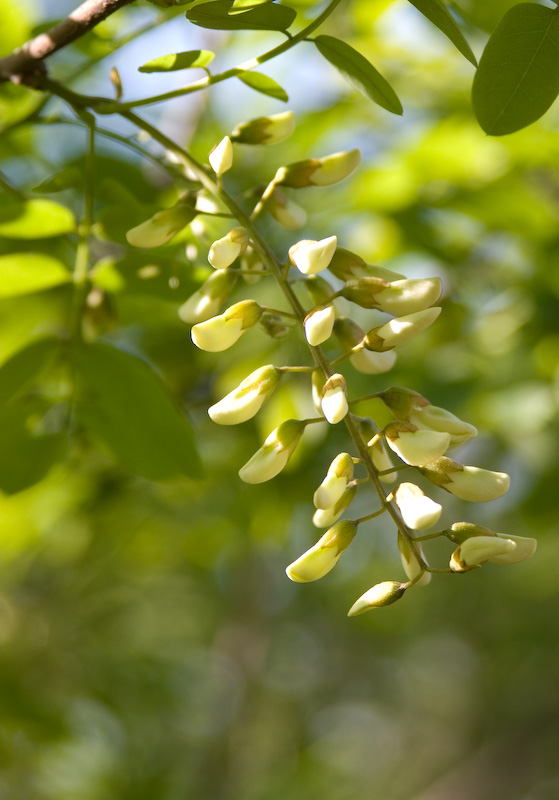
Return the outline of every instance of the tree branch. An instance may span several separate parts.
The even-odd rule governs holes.
[[[87,0],[65,19],[45,33],[39,35],[26,43],[11,54],[0,60],[0,81],[10,81],[17,84],[33,85],[34,79],[46,73],[46,68],[43,62],[45,58],[76,40],[120,8],[135,0]]]

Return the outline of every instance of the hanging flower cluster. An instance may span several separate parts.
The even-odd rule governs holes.
[[[298,326],[308,345],[310,365],[261,366],[208,410],[211,418],[220,425],[240,424],[255,416],[282,380],[292,372],[292,379],[309,380],[317,418],[282,421],[238,472],[243,481],[256,484],[272,479],[284,469],[309,424],[346,425],[354,451],[336,455],[314,495],[313,525],[328,529],[317,542],[286,569],[290,580],[306,583],[323,577],[336,565],[364,522],[383,514],[392,517],[406,581],[386,580],[370,588],[350,607],[350,617],[398,601],[411,586],[428,584],[433,572],[465,572],[487,563],[514,564],[529,558],[537,547],[534,539],[504,535],[469,522],[457,522],[445,529],[424,534],[438,523],[443,508],[409,478],[390,490],[400,469],[412,469],[435,488],[470,502],[486,502],[500,498],[510,488],[507,474],[459,463],[448,456],[448,451],[478,434],[475,428],[412,390],[396,386],[370,393],[366,398],[351,397],[351,381],[341,371],[345,363],[370,376],[388,372],[395,364],[398,349],[433,325],[440,313],[441,281],[436,277],[411,279],[385,268],[368,265],[361,257],[339,246],[336,234],[320,240],[305,239],[292,243],[284,260],[275,256],[255,226],[256,217],[266,212],[289,231],[304,223],[305,215],[285,191],[333,185],[350,175],[359,164],[359,151],[353,150],[305,160],[279,168],[248,217],[222,190],[222,175],[234,165],[234,146],[275,143],[294,130],[294,116],[289,112],[241,123],[212,150],[208,160],[215,178],[215,196],[222,199],[239,223],[209,246],[208,261],[215,271],[179,310],[180,319],[192,324],[191,339],[200,349],[216,353],[232,347],[245,333],[259,329],[274,338],[284,337]],[[287,310],[267,309],[251,298],[239,301],[222,311],[240,276],[249,284],[268,276],[278,282],[288,306]],[[131,243],[153,237],[165,241],[177,231],[177,221],[197,212],[184,204],[157,215],[129,233]],[[381,430],[372,418],[353,415],[351,404],[373,397],[383,402],[395,419]],[[446,569],[431,567],[423,551],[423,542],[445,536],[454,546]],[[365,517],[342,520],[357,493],[372,487],[377,507]],[[366,330],[340,311],[339,298],[343,298],[345,308],[353,306],[377,312],[376,324]],[[306,309],[292,287],[303,283],[312,304]],[[389,317],[378,324],[378,311]],[[321,345],[336,352],[328,357]]]

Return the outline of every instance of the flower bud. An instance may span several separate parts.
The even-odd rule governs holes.
[[[356,169],[360,162],[360,153],[358,149],[340,152],[321,158],[306,159],[280,168],[277,172],[274,181],[277,185],[282,185],[292,188],[303,188],[313,186],[328,186],[339,182],[346,178]]]
[[[201,349],[211,352],[219,352],[229,348],[240,338],[245,331],[256,323],[262,314],[262,308],[253,300],[245,300],[231,306],[227,311],[220,315],[195,325],[191,328],[191,338],[195,345]]]
[[[229,136],[225,136],[211,151],[208,159],[211,166],[217,176],[220,176],[231,168],[233,161],[233,149],[230,137]]]
[[[260,448],[239,471],[240,478],[246,483],[255,484],[267,481],[279,474],[286,465],[304,432],[306,425],[304,421],[291,419],[284,422],[270,433]]]
[[[379,397],[397,419],[409,421],[410,415],[415,411],[429,405],[429,401],[419,393],[403,387],[391,386],[379,394]],[[418,425],[415,427],[422,427]]]
[[[377,425],[369,418],[359,417],[355,419],[361,437],[367,444],[369,453],[376,468],[379,472],[393,468],[393,464],[387,451],[384,442],[381,438],[375,440],[371,446],[369,442],[374,439],[379,431]],[[393,483],[396,479],[396,473],[393,472],[378,476],[385,483]]]
[[[337,563],[354,538],[357,527],[352,521],[344,520],[335,525],[326,532],[316,544],[285,569],[287,574],[293,582],[309,582],[319,579],[328,573]]]
[[[424,586],[430,583],[431,573],[424,571],[408,543],[399,532],[397,542],[400,553],[402,565],[409,580],[414,580],[419,573],[423,572],[422,576],[416,581],[416,585]],[[422,546],[420,542],[415,542],[415,546],[422,558],[423,556]]]
[[[236,227],[228,232],[225,236],[218,240],[214,241],[210,248],[208,255],[208,261],[215,269],[224,269],[231,265],[240,254],[244,252],[249,242],[248,232],[242,227]]]
[[[217,314],[222,304],[228,297],[236,281],[236,274],[227,270],[216,270],[185,303],[181,305],[178,311],[179,316],[182,321],[190,324],[204,321]]]
[[[282,192],[276,188],[270,196],[265,200],[264,205],[265,210],[281,225],[288,230],[295,230],[303,226],[307,219],[306,211],[295,203]]]
[[[536,550],[537,546],[537,540],[533,538],[508,535],[498,533],[496,537],[514,542],[515,548],[507,552],[491,556],[489,559],[492,563],[507,564],[512,564],[519,563],[526,560],[532,556]]]
[[[453,494],[463,500],[474,502],[485,502],[497,499],[504,495],[510,486],[510,477],[505,473],[495,472],[472,466],[464,466],[445,456],[421,467],[420,471],[428,480]]]
[[[395,351],[377,352],[361,349],[351,355],[349,360],[356,370],[364,374],[380,374],[389,370],[393,367],[397,357]],[[364,331],[358,325],[348,318],[338,318],[334,324],[334,333],[340,345],[345,352],[349,352],[356,346],[361,343],[365,335]]]
[[[365,335],[365,348],[381,352],[409,341],[428,327],[434,322],[441,312],[441,307],[433,307],[414,313],[396,318],[381,326],[372,329]]]
[[[346,281],[366,276],[372,276],[390,282],[405,279],[404,275],[392,271],[383,267],[368,265],[362,257],[344,248],[338,247],[329,266],[329,271],[342,281]]]
[[[218,424],[227,425],[237,424],[246,421],[256,415],[264,403],[270,396],[282,378],[282,371],[272,365],[267,365],[256,370],[241,382],[238,387],[208,409],[208,413],[211,419]]]
[[[241,260],[242,278],[245,283],[251,285],[259,282],[265,269],[264,265],[259,254],[256,252],[249,246],[241,256]]]
[[[444,533],[450,540],[457,544],[462,544],[465,540],[474,536],[496,536],[497,534],[493,531],[483,526],[467,522],[456,522],[451,525],[450,529],[446,529]]]
[[[395,501],[402,515],[402,517],[406,525],[413,530],[421,530],[428,529],[437,523],[442,511],[442,506],[429,498],[423,492],[416,484],[405,482],[399,485],[395,493]]]
[[[343,375],[336,373],[327,380],[322,391],[321,409],[327,421],[331,424],[336,424],[342,420],[348,412],[349,408],[347,398],[347,386]]]
[[[319,275],[310,275],[304,283],[306,289],[312,301],[317,305],[324,305],[329,302],[335,293],[333,288],[329,282]]]
[[[297,267],[301,273],[308,275],[317,273],[327,268],[337,245],[337,236],[331,236],[320,241],[310,240],[303,240],[292,246],[289,250],[289,257],[292,264]]]
[[[325,478],[314,494],[313,501],[316,508],[321,509],[326,509],[336,504],[342,496],[347,488],[348,482],[352,480],[354,471],[353,461],[351,457],[348,453],[340,453],[332,462],[329,467]]]
[[[287,111],[275,115],[259,117],[246,122],[240,123],[232,132],[230,137],[232,141],[244,144],[256,145],[259,144],[271,144],[279,142],[290,136],[293,132],[295,128],[295,114],[291,111]]]
[[[314,514],[312,520],[314,526],[319,528],[326,527],[331,525],[342,516],[353,500],[356,492],[356,487],[354,483],[348,487],[338,501],[334,505],[324,509],[317,509]]]
[[[405,463],[415,466],[429,464],[442,456],[450,446],[450,437],[448,433],[418,429],[408,423],[402,422],[395,422],[387,425],[383,432],[388,445]]]
[[[282,338],[288,334],[290,330],[290,326],[286,323],[286,319],[278,314],[268,313],[264,313],[260,320],[260,326],[265,333],[270,337],[274,339],[278,339]]]
[[[472,437],[477,436],[477,429],[472,425],[461,420],[449,411],[443,408],[428,404],[412,412],[409,417],[409,421],[419,428],[441,431],[449,433],[451,438],[451,446],[455,446],[463,443]]]
[[[460,572],[480,565],[495,558],[503,557],[513,552],[516,546],[515,542],[507,538],[501,538],[493,536],[477,536],[466,540],[453,552],[450,561],[450,568],[454,571]]]
[[[174,236],[191,222],[197,215],[197,210],[187,203],[180,203],[172,207],[158,212],[149,219],[128,231],[126,237],[129,244],[135,247],[146,248],[153,248],[167,244]]]
[[[396,581],[384,581],[374,586],[361,596],[353,605],[348,612],[348,616],[355,616],[366,612],[371,609],[389,605],[400,599],[406,591],[406,585]]]
[[[304,322],[305,335],[308,342],[311,346],[318,346],[328,339],[332,332],[336,313],[333,305],[329,304],[315,309],[305,317]]]
[[[318,414],[323,415],[321,404],[323,387],[324,389],[325,380],[322,374],[319,370],[314,370],[311,375],[311,387],[313,404]]]
[[[441,292],[441,283],[439,278],[416,279],[410,280],[406,279],[389,282],[378,277],[367,276],[354,280],[348,281],[340,293],[344,298],[364,308],[376,309],[399,316],[411,314],[428,308],[439,299]]]

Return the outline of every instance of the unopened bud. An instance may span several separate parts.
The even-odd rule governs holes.
[[[414,426],[404,422],[395,422],[387,425],[383,432],[388,445],[405,463],[415,466],[429,464],[442,456],[450,446],[450,438],[449,434],[435,431],[418,429]]]
[[[326,532],[316,544],[285,569],[287,574],[293,582],[310,582],[321,578],[329,572],[337,563],[354,538],[356,531],[356,526],[352,521],[344,520],[335,525]]]
[[[476,536],[496,536],[497,534],[489,528],[474,523],[464,522],[455,522],[444,533],[451,541],[457,544],[461,544],[467,539]]]
[[[297,267],[301,273],[308,275],[317,273],[327,268],[337,245],[337,236],[331,236],[319,241],[311,240],[303,240],[292,246],[289,250],[289,257],[292,264]]]
[[[321,509],[326,509],[336,504],[345,492],[349,481],[353,478],[354,468],[352,457],[347,453],[341,453],[331,463],[326,476],[314,494],[313,501],[316,508]]]
[[[516,546],[515,542],[508,538],[503,538],[492,536],[477,536],[466,540],[453,553],[450,560],[450,568],[454,571],[461,571],[478,566],[488,561],[492,561],[496,558],[505,557],[510,554],[515,550]]]
[[[396,581],[384,581],[372,587],[355,602],[348,612],[348,616],[355,616],[364,613],[370,609],[377,608],[389,605],[400,599],[406,591],[406,585]]]
[[[305,335],[308,342],[311,346],[318,346],[327,340],[331,335],[336,316],[335,307],[330,304],[313,310],[305,317],[304,322]]]
[[[191,222],[196,217],[197,211],[191,205],[180,203],[172,207],[158,212],[149,219],[128,231],[126,235],[127,240],[133,247],[148,248],[158,247],[169,243],[174,236]]]
[[[477,436],[477,429],[472,425],[463,421],[446,409],[428,404],[412,412],[409,417],[410,422],[420,428],[441,431],[449,433],[451,438],[451,446],[455,446],[463,443],[472,437]]]
[[[259,254],[255,252],[252,248],[248,247],[247,248],[241,257],[242,278],[245,283],[251,285],[259,282],[265,269],[264,265]]]
[[[409,421],[410,415],[415,411],[429,405],[429,401],[420,394],[414,391],[403,387],[392,386],[379,393],[379,397],[382,401],[397,419]]]
[[[238,256],[242,254],[248,245],[249,239],[246,229],[242,227],[236,227],[228,232],[225,236],[220,239],[215,241],[211,246],[208,255],[208,261],[215,269],[222,269],[226,268],[232,264]]]
[[[270,433],[260,448],[239,471],[240,478],[246,483],[255,484],[270,480],[281,472],[289,460],[306,428],[305,422],[291,419],[284,422]]]
[[[220,176],[231,168],[233,161],[233,149],[230,137],[229,136],[225,136],[211,151],[208,158],[210,164],[217,176]]]
[[[374,328],[365,335],[365,348],[381,352],[407,342],[422,332],[436,320],[441,311],[441,307],[434,307],[396,318],[381,326]]]
[[[398,548],[400,552],[402,565],[409,580],[414,580],[420,572],[424,572],[421,576],[414,584],[424,586],[430,583],[431,578],[431,574],[422,568],[418,560],[411,547],[401,534],[398,532]],[[419,554],[423,559],[423,552],[420,542],[415,542],[414,545]]]
[[[273,365],[267,365],[256,370],[241,382],[238,387],[208,409],[208,414],[214,422],[224,425],[238,424],[254,417],[279,383],[283,373]]]
[[[282,185],[292,188],[303,188],[313,186],[328,186],[339,182],[346,178],[356,169],[360,162],[360,153],[358,149],[340,152],[321,158],[306,159],[280,168],[276,174],[274,181],[277,185]]]
[[[286,322],[286,318],[277,314],[269,313],[264,313],[260,320],[260,326],[265,333],[271,338],[276,339],[282,338],[288,334],[290,330],[290,326]]]
[[[232,141],[244,144],[256,145],[259,144],[271,144],[282,141],[291,135],[295,128],[295,116],[291,110],[274,115],[259,117],[249,121],[241,123],[233,130],[230,137]]]
[[[368,276],[347,282],[341,293],[344,298],[364,308],[376,309],[399,316],[411,314],[428,308],[439,299],[441,292],[441,283],[439,278],[416,279],[410,280],[406,279],[389,282],[378,277],[372,277]]]
[[[327,380],[322,391],[321,409],[327,421],[331,424],[336,424],[342,420],[347,414],[349,409],[347,398],[347,386],[343,375],[336,373]]]
[[[306,211],[295,203],[276,187],[270,197],[267,198],[264,204],[265,209],[280,225],[289,230],[295,230],[302,227],[305,223],[307,219]]]
[[[346,489],[343,494],[335,504],[325,509],[318,508],[315,512],[312,519],[313,525],[318,528],[327,527],[331,525],[342,516],[353,500],[356,492],[356,486],[353,484]]]
[[[245,300],[233,305],[222,314],[193,326],[191,332],[191,337],[195,345],[201,349],[211,352],[219,352],[229,348],[240,338],[245,331],[256,323],[262,314],[262,309],[254,300]]]
[[[304,283],[306,289],[312,301],[317,305],[324,305],[329,302],[334,294],[335,294],[334,289],[329,282],[319,275],[310,275]]]
[[[486,502],[497,499],[504,495],[510,486],[510,477],[505,473],[496,472],[472,466],[464,466],[446,457],[438,458],[434,463],[429,463],[421,467],[420,471],[428,480],[453,494],[463,500],[474,502]]]
[[[358,255],[344,248],[338,247],[329,267],[329,271],[342,281],[346,281],[366,276],[370,276],[383,279],[388,282],[400,280],[406,277],[383,267],[369,265]]]
[[[311,375],[311,388],[313,404],[318,414],[323,414],[321,404],[323,387],[324,389],[325,379],[319,370],[314,370]]]
[[[357,417],[356,420],[360,435],[363,440],[367,445],[368,451],[372,459],[374,465],[379,472],[393,469],[393,465],[382,438],[376,438],[379,430],[375,423],[370,418],[364,417]],[[379,475],[380,479],[385,483],[393,483],[396,479],[396,472],[390,472],[385,475]],[[374,444],[369,444],[372,440]]]
[[[227,298],[232,290],[236,281],[236,275],[228,270],[216,270],[191,297],[179,308],[178,313],[181,320],[187,323],[198,323],[206,320],[217,314],[222,304]]]
[[[407,482],[400,484],[395,493],[395,501],[402,515],[403,520],[408,527],[414,530],[423,530],[434,526],[440,517],[442,510],[442,506],[429,498],[423,492],[417,485]]]
[[[390,370],[394,366],[397,356],[393,350],[382,352],[375,352],[363,349],[359,349],[349,357],[349,361],[356,370],[364,374],[380,374]],[[349,352],[363,341],[365,334],[358,324],[347,318],[338,318],[334,324],[334,333],[340,345],[345,352]]]

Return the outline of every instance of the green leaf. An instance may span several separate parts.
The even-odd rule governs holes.
[[[191,429],[170,398],[156,373],[142,361],[105,343],[82,345],[78,350],[75,366],[79,377],[80,397],[77,408],[78,417],[114,454],[127,468],[151,480],[165,480],[181,475],[197,478],[201,476],[201,463],[194,444]]]
[[[83,171],[73,166],[67,166],[62,170],[34,187],[33,191],[37,193],[54,193],[71,188],[83,187]]]
[[[237,76],[242,82],[251,88],[265,95],[282,101],[287,102],[289,98],[285,90],[274,80],[268,76],[258,72],[245,70],[238,73]]]
[[[40,380],[42,375],[52,363],[59,350],[61,342],[58,338],[48,337],[33,341],[6,361],[0,367],[0,405],[5,404]]]
[[[14,202],[0,208],[0,236],[18,239],[32,239],[52,237],[71,232],[75,230],[75,220],[71,211],[64,206],[51,200],[41,199],[33,199],[26,202]]]
[[[474,111],[481,127],[488,134],[497,136],[515,132],[540,118],[548,109],[559,94],[559,10],[535,4],[522,3],[508,10],[487,43],[474,79],[472,95]]]
[[[207,50],[194,50],[184,52],[171,54],[159,57],[149,61],[138,68],[138,71],[145,73],[162,72],[166,72],[192,68],[201,68],[206,66],[214,60],[216,54],[211,51]]]
[[[41,480],[55,463],[63,458],[68,437],[64,431],[41,433],[41,427],[49,408],[45,401],[34,398],[0,407],[0,428],[2,432],[0,439],[0,489],[5,492],[11,494],[24,490]]]
[[[477,66],[477,61],[469,45],[456,22],[441,0],[409,0],[410,3],[444,34],[467,59],[475,66]]]
[[[40,253],[30,253],[26,252],[4,255],[0,256],[0,298],[15,296],[44,290],[68,282],[71,278],[70,274],[62,263],[53,257]]]
[[[186,12],[187,19],[200,27],[223,30],[266,30],[285,31],[292,23],[296,16],[296,11],[286,6],[280,6],[273,3],[266,3],[242,13],[230,15],[230,11],[234,0],[213,0],[213,2],[203,3]]]
[[[272,0],[233,0],[233,2],[229,14],[232,15],[241,13],[245,13],[253,8],[274,1]]]
[[[334,37],[322,35],[313,40],[320,53],[328,60],[353,87],[385,109],[400,116],[403,112],[401,102],[392,88],[386,80],[370,63],[367,59],[348,44]]]

